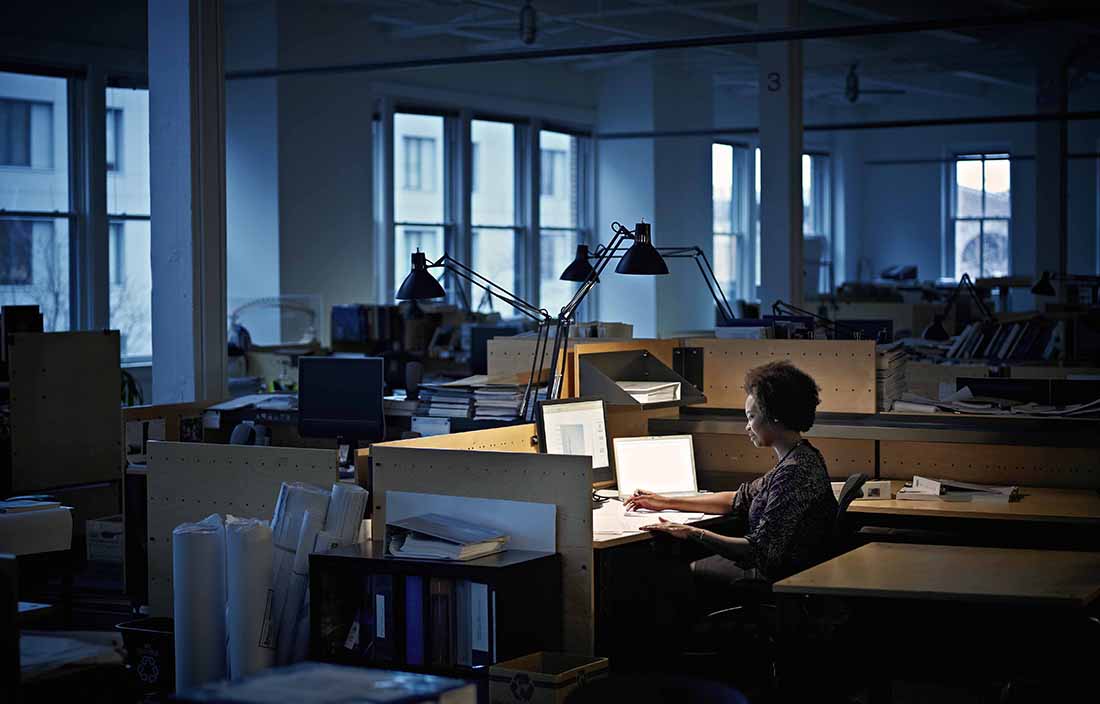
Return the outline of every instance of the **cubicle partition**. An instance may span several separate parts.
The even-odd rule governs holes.
[[[522,426],[378,444],[371,447],[373,463],[373,522],[375,539],[384,536],[388,492],[410,492],[551,504],[556,507],[557,550],[562,563],[563,645],[567,652],[592,653],[594,641],[593,606],[593,541],[591,507],[591,460],[587,457],[541,454],[530,443],[535,425]]]
[[[148,523],[148,593],[150,614],[156,616],[172,616],[172,531],[180,524],[200,520],[213,513],[271,519],[282,482],[294,481],[307,483],[328,489],[338,480],[336,451],[328,450],[172,442],[150,442],[149,446],[147,503]]]

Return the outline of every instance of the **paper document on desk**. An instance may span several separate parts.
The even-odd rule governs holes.
[[[593,512],[593,533],[598,534],[617,534],[641,531],[643,526],[659,523],[659,519],[663,517],[666,521],[678,523],[686,523],[702,519],[705,515],[701,513],[657,512],[642,513],[624,510],[616,501],[614,505],[606,505]]]

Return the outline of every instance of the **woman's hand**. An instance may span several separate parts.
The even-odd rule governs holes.
[[[687,525],[668,521],[659,517],[659,523],[650,525],[642,526],[642,530],[658,533],[663,533],[678,539],[684,540],[696,536],[700,536],[706,532],[702,529]]]
[[[624,501],[624,505],[627,511],[640,509],[661,510],[668,508],[668,499],[658,494],[642,489],[636,489],[635,493]]]

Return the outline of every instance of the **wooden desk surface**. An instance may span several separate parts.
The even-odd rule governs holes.
[[[1090,489],[1059,489],[1020,487],[1020,500],[1007,503],[988,503],[899,500],[856,500],[849,507],[848,512],[864,514],[923,516],[945,518],[960,518],[1012,520],[1085,525],[1100,525],[1100,493]]]
[[[1085,607],[1100,595],[1100,553],[880,543],[869,543],[841,556],[776,583],[773,590],[780,594],[810,594],[855,597],[959,601],[978,603]]]
[[[653,534],[647,531],[631,531],[618,533],[593,533],[593,549],[597,550],[610,548],[626,544],[645,541],[653,539]],[[719,523],[726,519],[726,516],[718,515],[706,515],[702,519],[689,522],[690,525],[696,525],[702,527],[708,527]],[[658,522],[658,514],[654,514],[651,522]]]

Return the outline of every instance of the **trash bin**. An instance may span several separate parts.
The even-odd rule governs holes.
[[[115,627],[121,632],[127,654],[127,669],[131,672],[137,687],[142,691],[175,692],[174,629],[173,619],[161,617],[150,617],[120,623]]]

